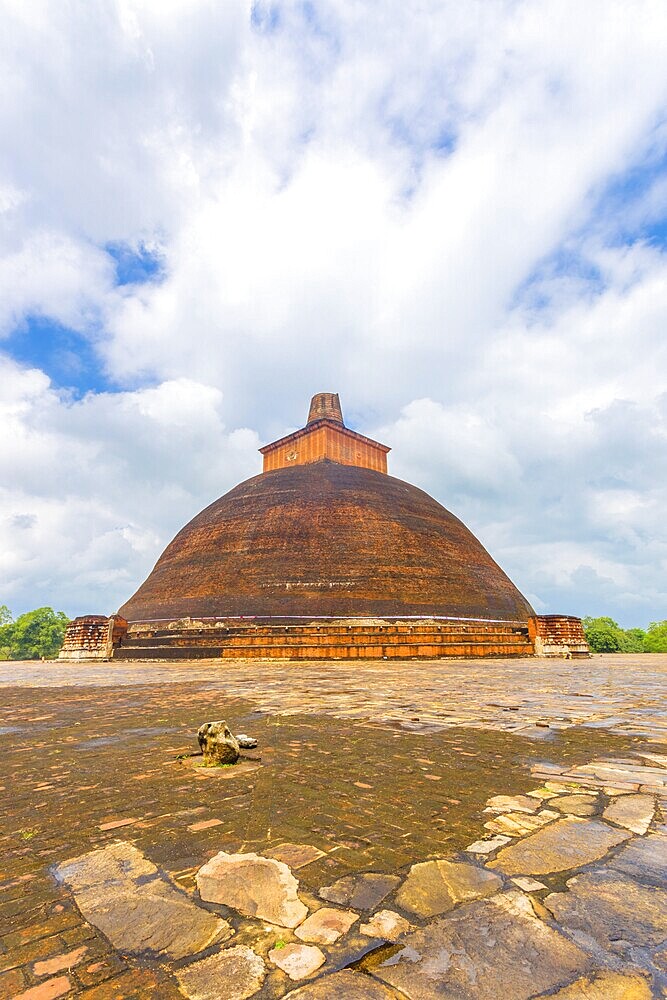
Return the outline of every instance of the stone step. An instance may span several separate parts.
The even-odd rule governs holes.
[[[478,657],[489,656],[506,657],[532,655],[531,643],[501,643],[493,641],[482,642],[425,644],[421,643],[347,644],[312,645],[303,643],[281,643],[270,646],[259,645],[191,646],[157,645],[150,647],[119,647],[114,654],[114,659],[125,660],[150,659],[274,659],[297,660],[320,659],[429,659],[445,657]]]
[[[191,646],[154,645],[150,647],[144,646],[137,647],[121,645],[115,648],[113,656],[114,660],[165,659],[204,659],[219,658],[222,654],[224,646],[211,647]]]
[[[131,629],[127,638],[136,639],[158,639],[195,638],[225,639],[238,635],[271,636],[296,633],[300,635],[344,635],[352,632],[356,635],[418,635],[503,634],[527,634],[527,626],[519,624],[489,624],[471,623],[412,625],[336,625],[332,623],[319,625],[286,624],[282,625],[263,625],[215,626],[210,628],[186,629],[150,629],[133,632]]]
[[[179,630],[154,632],[128,633],[123,640],[123,644],[154,645],[179,643],[190,644],[196,643],[225,644],[238,640],[244,642],[299,640],[310,639],[314,644],[320,640],[343,640],[364,637],[370,642],[392,640],[402,641],[406,638],[433,641],[483,640],[490,637],[503,637],[510,641],[517,637],[523,640],[527,639],[527,628],[519,626],[495,628],[463,627],[443,629],[431,627],[416,627],[397,630],[393,627],[319,627],[315,629],[299,626],[260,628],[249,627],[245,628],[205,630]]]
[[[261,659],[265,658],[293,660],[340,659],[433,659],[447,657],[465,657],[474,658],[486,656],[509,657],[525,655],[532,655],[532,646],[506,646],[493,643],[483,643],[452,645],[446,644],[430,645],[405,643],[398,645],[378,645],[299,646],[289,647],[284,645],[271,647],[223,648],[222,659]]]
[[[523,645],[528,642],[527,637],[521,634],[463,633],[442,636],[438,633],[416,634],[408,636],[377,635],[373,636],[357,635],[339,635],[327,633],[311,636],[303,636],[297,633],[288,633],[283,635],[257,636],[252,634],[240,635],[223,638],[194,637],[177,637],[167,641],[154,638],[144,638],[138,639],[130,637],[123,640],[121,648],[153,648],[165,646],[187,648],[196,647],[207,648],[272,647],[276,645],[297,645],[324,646],[358,644],[378,646],[387,644],[452,645],[492,642],[508,645]]]

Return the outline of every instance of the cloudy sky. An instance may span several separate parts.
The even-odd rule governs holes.
[[[257,447],[303,423],[312,392],[339,391],[348,425],[391,445],[390,472],[427,490],[468,524],[539,611],[612,615],[627,626],[667,617],[667,7],[663,0],[416,0],[67,0],[0,0],[0,600],[16,613],[46,603],[73,614],[113,611],[134,591],[174,533],[204,505],[261,468]]]

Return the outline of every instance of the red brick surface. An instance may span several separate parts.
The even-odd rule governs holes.
[[[436,615],[526,623],[535,612],[471,532],[458,519],[420,489],[379,472],[323,461],[279,470],[245,481],[198,515],[182,529],[163,554],[148,579],[119,612],[130,622],[205,616],[367,616]]]

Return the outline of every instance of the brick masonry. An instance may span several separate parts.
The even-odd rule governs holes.
[[[581,619],[573,616],[557,615],[536,616],[534,630],[534,644],[536,656],[554,657],[590,657],[590,650],[586,640]]]
[[[311,400],[307,426],[262,448],[264,473],[294,465],[308,464],[326,459],[345,465],[375,470],[383,473],[387,473],[387,454],[390,448],[345,427],[337,393],[318,393]]]
[[[117,614],[109,617],[98,615],[89,615],[75,618],[69,624],[66,631],[62,648],[58,659],[73,660],[106,660],[111,658],[114,650],[127,630],[128,624],[126,620]]]

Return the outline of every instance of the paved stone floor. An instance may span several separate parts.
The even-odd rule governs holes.
[[[589,661],[498,660],[344,664],[136,664],[0,663],[0,795],[0,996],[39,1000],[77,994],[95,1000],[113,997],[267,998],[372,997],[537,997],[638,998],[667,996],[667,703],[667,656],[596,656]],[[196,873],[208,862],[243,866],[242,891],[252,894],[254,877],[266,897],[269,867],[285,892],[286,879],[298,878],[298,897],[311,915],[301,927],[279,927],[225,886],[214,900],[201,899]],[[201,722],[219,718],[260,741],[234,768],[204,769],[196,753],[196,731]],[[237,854],[254,855],[258,861],[236,862]]]

